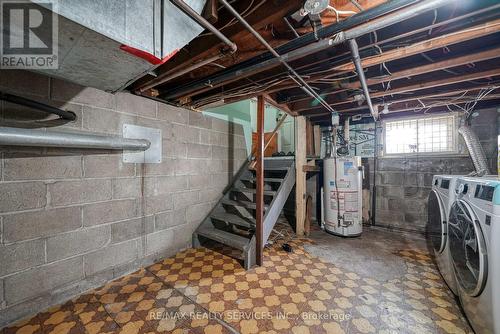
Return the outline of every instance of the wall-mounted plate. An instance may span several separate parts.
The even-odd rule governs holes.
[[[123,124],[123,137],[133,139],[142,139],[149,140],[151,144],[149,148],[145,151],[123,151],[123,162],[128,163],[162,163],[162,134],[160,129],[144,127],[130,124]]]

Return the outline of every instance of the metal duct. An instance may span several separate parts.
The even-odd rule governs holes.
[[[148,149],[151,145],[150,141],[142,139],[129,139],[120,137],[99,135],[84,133],[54,132],[49,131],[4,127],[0,127],[0,145],[17,146],[54,147],[74,148],[95,149],[122,150],[131,150],[144,151]]]
[[[478,176],[482,176],[490,173],[486,156],[478,137],[472,129],[468,126],[461,126],[458,131],[463,138],[465,142],[474,165]]]

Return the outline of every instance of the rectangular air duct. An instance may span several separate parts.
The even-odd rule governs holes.
[[[58,16],[59,68],[55,70],[36,70],[42,73],[106,91],[115,92],[121,90],[131,82],[153,70],[196,37],[203,29],[184,14],[169,1],[163,0],[109,0],[105,1],[95,0],[59,0],[53,10]],[[203,10],[206,0],[186,0],[188,4],[200,14]]]

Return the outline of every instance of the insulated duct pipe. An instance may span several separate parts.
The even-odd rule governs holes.
[[[374,120],[378,120],[378,111],[375,111],[370,97],[368,86],[361,61],[358,45],[355,39],[349,39],[349,46],[351,51],[353,62],[356,68],[357,73],[367,102],[370,112],[374,119]]]
[[[450,0],[423,0],[413,5],[405,7],[397,11],[372,20],[364,24],[350,28],[346,30],[338,32],[332,39],[325,39],[319,41],[280,55],[280,59],[276,58],[269,59],[240,69],[207,78],[182,86],[167,93],[163,98],[169,100],[192,93],[205,88],[209,82],[211,88],[219,87],[226,82],[250,76],[276,66],[280,64],[283,59],[290,61],[297,60],[314,53],[322,51],[333,46],[339,45],[351,39],[357,38],[366,34],[392,25],[414,17],[424,13],[450,4]],[[362,12],[347,20],[341,22],[346,24]],[[396,1],[390,1],[389,4]]]
[[[253,27],[231,6],[227,0],[219,0],[244,27],[262,43],[281,64],[286,67],[289,72],[289,77],[305,92],[309,95],[314,98],[326,109],[331,112],[335,111],[319,94],[315,92],[311,86],[289,65],[281,55],[277,53],[274,49]]]
[[[151,144],[148,140],[140,139],[128,139],[119,137],[98,135],[82,133],[58,132],[39,130],[4,127],[0,127],[0,145],[13,146],[50,147],[75,148],[92,149],[125,150],[144,151],[148,149]]]
[[[160,75],[149,83],[139,88],[141,93],[151,88],[169,81],[182,75],[218,60],[237,51],[237,45],[229,39],[221,32],[202,16],[198,13],[182,0],[170,0],[174,5],[198,24],[211,32],[225,44],[229,47],[229,51],[226,52],[222,51],[217,55],[200,61],[178,71],[176,70]]]
[[[490,173],[487,160],[486,155],[480,142],[478,137],[474,131],[468,126],[461,126],[458,131],[463,138],[465,142],[472,160],[478,176],[486,175]]]

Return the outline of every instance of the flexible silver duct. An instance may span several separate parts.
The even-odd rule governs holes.
[[[486,155],[480,142],[478,137],[474,131],[468,126],[461,126],[458,131],[462,137],[463,137],[467,147],[475,168],[477,176],[482,176],[490,173],[487,160]]]

